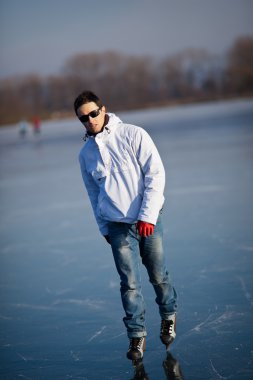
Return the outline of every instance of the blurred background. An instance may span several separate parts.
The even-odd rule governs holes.
[[[84,379],[89,380],[130,380],[174,379],[180,365],[186,380],[251,380],[253,376],[253,330],[252,325],[253,289],[253,170],[253,0],[247,0],[140,0],[128,1],[102,0],[91,1],[81,0],[0,0],[0,376],[1,380],[31,379],[36,380]],[[166,258],[179,298],[177,337],[172,348],[173,358],[168,358],[159,339],[160,319],[146,271],[142,269],[143,291],[147,308],[147,349],[144,360],[145,369],[135,373],[125,355],[128,346],[119,291],[119,281],[109,246],[99,232],[83,185],[78,162],[78,154],[83,145],[84,128],[73,113],[73,102],[78,93],[87,88],[96,91],[110,111],[115,112],[122,120],[145,128],[154,140],[164,163],[167,177],[163,217]]]
[[[206,0],[193,0],[178,2],[167,0],[140,0],[127,2],[110,0],[93,2],[84,0],[43,1],[38,3],[31,0],[0,0],[0,125],[14,123],[21,119],[32,119],[34,115],[42,119],[57,118],[73,115],[72,107],[73,101],[77,94],[85,88],[92,89],[105,99],[108,107],[117,110],[122,110],[189,102],[194,102],[252,95],[253,91],[253,4],[251,0]]]

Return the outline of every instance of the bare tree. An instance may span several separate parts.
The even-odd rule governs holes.
[[[246,93],[253,93],[253,37],[242,37],[235,41],[228,53],[228,64],[226,80],[226,85],[229,91],[229,92],[241,94]]]
[[[106,99],[108,110],[120,110],[138,108],[165,104],[169,102],[194,101],[206,99],[214,99],[218,96],[253,94],[253,37],[243,37],[236,41],[227,54],[226,67],[222,58],[211,55],[207,50],[188,49],[160,61],[148,56],[133,56],[111,51],[99,53],[86,53],[74,55],[66,61],[60,74],[44,78],[34,75],[10,78],[0,81],[0,124],[16,122],[22,118],[30,119],[34,115],[41,117],[73,115],[73,101],[78,94],[85,89],[89,89],[99,94],[102,99]],[[15,112],[12,111],[15,103]]]

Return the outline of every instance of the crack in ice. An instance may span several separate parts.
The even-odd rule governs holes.
[[[100,335],[102,334],[102,333],[106,328],[106,326],[103,326],[100,330],[95,333],[88,341],[89,342],[90,342],[96,338]]]
[[[212,360],[210,358],[210,361],[211,367],[214,373],[221,379],[229,379],[233,377],[233,375],[230,375],[225,377],[220,374],[216,369],[213,364]]]
[[[237,278],[240,282],[241,284],[241,288],[244,295],[246,299],[250,304],[253,308],[253,303],[251,295],[248,291],[244,280],[241,276],[237,276]]]

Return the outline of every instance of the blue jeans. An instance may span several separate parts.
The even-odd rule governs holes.
[[[129,338],[146,336],[145,319],[145,306],[141,288],[140,263],[140,259],[146,268],[148,273],[149,279],[154,288],[156,295],[156,303],[158,304],[160,315],[162,319],[168,319],[169,315],[174,314],[177,308],[176,300],[177,298],[176,292],[171,283],[169,274],[165,264],[165,260],[162,241],[163,239],[161,215],[159,215],[154,234],[145,238],[139,235],[135,224],[131,224],[114,222],[109,222],[109,233],[112,250],[117,270],[121,279],[120,287],[122,303],[125,311],[124,323],[127,329],[127,333]]]

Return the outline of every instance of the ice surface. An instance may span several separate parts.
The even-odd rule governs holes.
[[[83,130],[76,119],[43,123],[41,135],[34,136],[31,129],[24,138],[19,137],[18,126],[0,129],[1,180],[0,185],[0,262],[1,266],[0,289],[0,380],[27,379],[48,379],[129,380],[134,378],[134,370],[125,356],[128,344],[122,320],[123,315],[119,292],[119,283],[109,246],[99,234],[81,179],[77,157],[82,144]],[[174,379],[164,370],[177,360],[186,379],[202,380],[229,379],[244,380],[253,378],[253,333],[252,329],[253,289],[252,269],[253,247],[253,99],[236,101],[124,113],[120,115],[124,121],[140,125],[148,131],[156,143],[163,159],[167,174],[166,201],[163,215],[165,245],[168,263],[179,297],[179,308],[177,322],[177,337],[172,348],[173,362],[162,365],[167,355],[159,339],[160,321],[153,291],[143,270],[143,288],[147,309],[146,313],[148,334],[144,364],[145,370],[136,371],[135,379]]]

